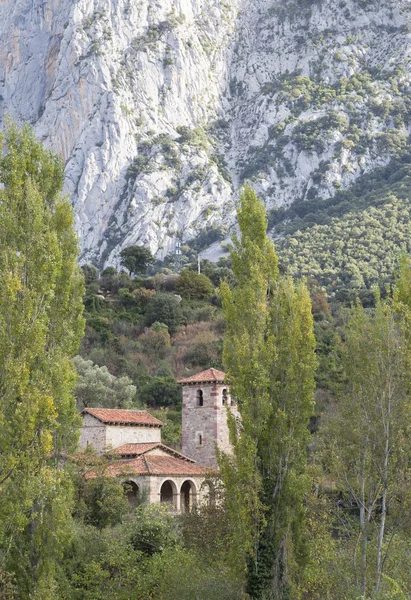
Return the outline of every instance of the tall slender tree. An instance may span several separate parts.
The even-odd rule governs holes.
[[[356,585],[364,598],[382,591],[384,567],[394,546],[391,543],[394,536],[400,534],[400,520],[398,514],[409,491],[409,424],[411,413],[409,402],[409,363],[402,322],[396,315],[390,303],[384,303],[377,297],[375,314],[368,314],[359,303],[353,308],[344,333],[342,356],[347,386],[342,390],[323,430],[323,457],[327,470],[347,493],[347,497],[358,510],[359,518],[349,520],[354,548],[352,570]]]
[[[30,128],[9,125],[0,147],[0,312],[0,561],[5,568],[16,572],[21,598],[53,598],[53,570],[62,548],[70,519],[70,487],[58,467],[62,449],[69,451],[76,445],[78,422],[72,390],[75,382],[75,371],[70,359],[77,351],[84,327],[82,311],[83,278],[77,264],[78,244],[73,229],[73,217],[70,205],[61,195],[63,176],[62,160],[37,143]]]
[[[246,567],[247,590],[251,598],[298,598],[297,584],[305,562],[303,536],[304,494],[309,484],[305,469],[307,445],[309,440],[308,423],[313,410],[314,375],[316,363],[310,299],[304,284],[295,285],[289,278],[279,278],[278,263],[273,244],[266,236],[267,223],[264,208],[251,188],[246,188],[241,197],[238,215],[241,237],[234,237],[234,248],[232,252],[233,269],[238,285],[231,290],[227,284],[222,285],[223,306],[227,322],[223,359],[228,375],[232,394],[238,405],[241,423],[228,413],[233,455],[220,454],[219,461],[233,521],[235,560]]]

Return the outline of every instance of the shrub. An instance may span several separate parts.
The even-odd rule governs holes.
[[[120,523],[129,511],[129,504],[125,495],[123,487],[121,483],[118,479],[110,477],[99,476],[88,480],[85,484],[79,495],[80,499],[78,506],[82,513],[77,516],[82,516],[86,524],[92,525],[100,529]]]
[[[180,385],[175,381],[173,377],[160,377],[151,377],[140,389],[138,395],[140,401],[148,406],[155,407],[181,406],[182,399],[181,398],[182,393]]]
[[[213,285],[210,280],[206,275],[186,269],[182,271],[176,283],[176,291],[186,298],[200,300],[211,296],[214,290]]]
[[[117,271],[114,267],[110,266],[102,270],[101,277],[106,277],[113,276],[118,274]]]
[[[140,339],[143,345],[145,353],[151,358],[164,359],[171,348],[170,337],[167,325],[157,322],[152,325],[152,326],[148,332],[142,335]]]
[[[179,299],[173,295],[165,293],[156,293],[148,306],[146,314],[146,321],[148,325],[152,325],[153,323],[158,322],[166,324],[170,333],[175,333],[182,320],[182,314],[180,306]]]
[[[136,519],[130,527],[130,542],[133,548],[149,556],[162,552],[169,547],[174,547],[177,543],[178,536],[176,520],[170,513],[164,505],[154,505],[146,506],[142,505],[136,509]]]
[[[98,278],[98,270],[94,265],[90,264],[86,264],[81,267],[82,270],[84,275],[85,280],[85,284],[87,285],[97,280]]]

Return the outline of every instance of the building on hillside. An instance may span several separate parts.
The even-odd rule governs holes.
[[[229,389],[224,383],[224,373],[214,368],[180,381],[183,387],[183,453],[177,452],[161,443],[161,429],[164,424],[146,411],[93,408],[87,408],[82,411],[83,422],[79,442],[80,449],[93,448],[99,456],[108,455],[110,459],[105,474],[121,478],[126,487],[130,504],[136,503],[138,498],[145,498],[149,503],[167,502],[172,504],[176,510],[187,511],[196,503],[206,498],[212,501],[214,490],[212,480],[217,473],[216,446],[227,452],[230,451],[227,422],[227,410],[236,411],[229,394]],[[92,468],[85,478],[96,476]]]

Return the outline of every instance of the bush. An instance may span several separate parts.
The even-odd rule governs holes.
[[[106,269],[102,274],[100,281],[100,286],[102,290],[113,292],[117,292],[121,288],[126,288],[130,289],[134,287],[132,278],[124,272],[119,273],[110,271],[109,273],[105,273],[110,269]]]
[[[156,505],[144,506],[137,507],[135,522],[131,525],[130,542],[133,549],[141,552],[149,556],[163,552],[166,548],[173,547],[177,544],[178,535],[175,518],[170,513],[164,505]]]
[[[139,389],[138,396],[140,401],[148,406],[153,407],[181,406],[182,398],[181,386],[175,381],[173,377],[164,377],[156,376],[151,378]]]
[[[111,266],[104,269],[101,274],[101,277],[107,277],[115,275],[119,274],[118,273],[116,269],[113,267]]]
[[[98,271],[96,267],[95,266],[90,264],[86,264],[81,267],[82,270],[84,275],[86,285],[98,280]]]
[[[77,515],[83,517],[85,523],[96,527],[102,529],[110,525],[112,526],[122,522],[123,518],[129,511],[129,504],[124,492],[123,484],[117,479],[112,477],[97,476],[96,478],[87,480],[79,494],[80,500],[77,505],[82,514]]]
[[[187,269],[182,271],[176,283],[176,291],[186,298],[199,300],[207,298],[211,296],[214,290],[213,285],[210,280],[206,275],[197,273]]]
[[[145,352],[150,358],[164,359],[171,348],[170,337],[167,325],[157,322],[152,325],[149,331],[140,338]]]
[[[150,303],[148,306],[146,314],[146,321],[149,326],[157,322],[166,324],[170,333],[175,333],[182,320],[182,314],[179,299],[173,295],[165,293],[156,293],[152,298]]]
[[[193,366],[199,366],[204,368],[219,367],[221,364],[221,350],[219,347],[218,342],[215,342],[212,334],[206,332],[199,336],[196,343],[186,354],[185,359]]]

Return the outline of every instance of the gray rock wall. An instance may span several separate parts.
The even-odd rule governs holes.
[[[145,243],[161,257],[174,248],[177,240],[194,238],[206,225],[216,225],[225,232],[234,224],[234,200],[243,179],[250,179],[270,207],[288,205],[296,200],[313,197],[326,198],[340,188],[348,187],[359,175],[387,162],[409,131],[408,120],[397,116],[407,112],[410,83],[410,5],[404,0],[116,0],[0,0],[0,120],[6,113],[19,122],[30,121],[42,141],[63,155],[66,162],[66,189],[76,209],[76,226],[82,243],[82,259],[100,265],[117,264],[120,248],[135,243]]]

